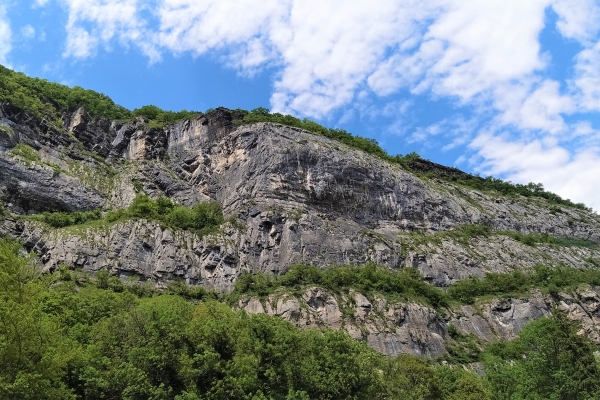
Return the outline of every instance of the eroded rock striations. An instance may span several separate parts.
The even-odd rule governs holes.
[[[402,168],[329,139],[291,127],[268,123],[237,126],[235,112],[223,108],[164,128],[150,127],[141,116],[130,122],[112,122],[89,116],[83,108],[63,117],[64,130],[56,128],[22,110],[5,104],[0,105],[0,199],[14,215],[54,211],[107,210],[126,207],[140,190],[154,198],[165,196],[184,206],[215,199],[222,204],[227,221],[218,232],[201,237],[191,232],[167,229],[154,222],[143,220],[122,221],[97,228],[74,227],[55,230],[36,222],[8,216],[0,225],[0,235],[23,239],[26,249],[36,251],[42,269],[54,270],[61,264],[93,272],[103,269],[121,277],[135,276],[162,285],[174,278],[226,292],[231,290],[241,271],[281,274],[297,262],[321,267],[372,262],[392,268],[416,267],[430,283],[441,287],[471,276],[529,268],[538,263],[588,268],[600,257],[597,248],[524,245],[501,232],[536,233],[600,243],[600,219],[596,213],[569,207],[553,207],[540,198],[508,197],[480,192],[434,178],[421,178]],[[487,340],[515,335],[526,321],[549,313],[552,301],[540,295],[493,306],[479,314],[465,307],[442,319],[435,310],[416,304],[373,304],[357,292],[352,319],[342,318],[337,299],[314,287],[301,297],[265,303],[252,298],[239,306],[251,312],[264,312],[282,316],[302,326],[329,326],[346,331],[388,354],[403,352],[428,355],[442,354],[449,324]],[[462,224],[486,224],[497,234],[460,240],[440,233],[457,230]],[[591,336],[598,339],[595,311],[581,305],[582,311],[568,311],[593,321],[584,326]],[[40,160],[27,160],[12,151],[19,142],[36,149]],[[590,288],[586,300],[565,299],[563,307],[596,301],[598,290]]]

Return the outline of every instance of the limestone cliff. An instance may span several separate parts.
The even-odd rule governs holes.
[[[525,245],[505,232],[535,233],[590,243],[600,243],[600,217],[591,211],[552,205],[543,199],[480,192],[431,175],[421,175],[313,133],[269,122],[237,126],[235,113],[224,108],[163,128],[152,127],[142,117],[130,122],[112,122],[89,116],[83,108],[63,117],[63,130],[5,103],[0,106],[0,197],[12,214],[0,223],[0,235],[22,239],[27,250],[36,252],[41,268],[52,271],[62,264],[92,272],[105,269],[122,278],[133,276],[162,285],[173,279],[228,292],[242,271],[282,274],[294,263],[313,264],[323,268],[333,265],[375,263],[391,268],[416,267],[431,284],[442,287],[467,277],[529,268],[538,263],[588,268],[600,259],[598,246]],[[349,323],[340,317],[339,300],[314,287],[301,297],[262,303],[253,298],[239,305],[249,311],[281,315],[303,326],[323,325],[345,329],[389,355],[401,352],[435,355],[443,353],[448,323],[489,341],[494,337],[512,337],[526,321],[549,313],[554,300],[539,295],[490,306],[478,314],[466,306],[441,318],[436,311],[417,304],[374,304],[356,292],[354,316]],[[222,204],[227,221],[218,232],[201,237],[194,233],[167,229],[152,221],[136,220],[92,227],[54,229],[17,216],[48,211],[108,210],[127,206],[139,190],[155,198],[165,196],[185,206],[213,199]],[[443,233],[458,231],[463,224],[486,224],[493,234],[462,239]],[[588,333],[598,340],[595,307],[581,305],[583,311],[571,311],[579,320],[589,319]],[[19,142],[35,148],[40,160],[27,160],[11,151]],[[596,303],[598,288],[582,294],[586,304]],[[429,162],[433,172],[446,168]],[[580,300],[567,299],[564,308]]]

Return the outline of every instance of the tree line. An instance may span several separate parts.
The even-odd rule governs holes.
[[[20,251],[21,244],[0,238],[0,399],[170,399],[185,400],[208,399],[478,399],[591,399],[600,396],[600,374],[594,354],[595,346],[584,336],[578,334],[579,326],[559,312],[526,326],[518,340],[494,343],[484,350],[482,358],[486,375],[480,376],[465,369],[407,355],[386,357],[340,331],[307,329],[299,330],[281,318],[264,315],[249,315],[205,296],[200,300],[182,296],[182,283],[160,292],[140,284],[123,284],[118,278],[100,274],[95,278],[63,267],[54,273],[42,275]],[[291,283],[302,279],[296,275],[289,278]]]

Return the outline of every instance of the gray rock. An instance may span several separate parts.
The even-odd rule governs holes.
[[[151,128],[141,116],[127,124],[90,117],[83,108],[64,116],[62,129],[13,106],[2,104],[0,108],[0,197],[13,213],[24,214],[48,211],[106,210],[128,206],[140,189],[152,197],[166,196],[185,206],[214,199],[222,204],[225,216],[236,221],[224,223],[219,232],[201,237],[190,232],[168,230],[151,221],[140,220],[117,223],[100,228],[74,228],[54,230],[37,223],[7,217],[0,225],[0,235],[22,239],[26,249],[37,252],[41,268],[50,272],[62,264],[92,272],[104,269],[117,276],[150,280],[162,288],[173,278],[220,291],[230,291],[242,271],[282,274],[294,263],[314,264],[322,268],[344,264],[359,265],[371,262],[392,268],[415,267],[433,285],[446,286],[467,277],[530,268],[538,263],[586,268],[600,260],[599,248],[542,245],[528,246],[500,233],[481,238],[443,235],[465,224],[486,224],[496,231],[510,230],[524,233],[546,233],[561,237],[600,242],[600,216],[588,211],[551,205],[541,198],[508,197],[476,191],[446,181],[420,177],[398,165],[392,164],[321,136],[295,128],[265,122],[236,127],[234,112],[222,109],[163,128]],[[386,354],[406,353],[434,356],[443,354],[448,324],[486,340],[515,337],[527,322],[548,315],[555,304],[583,323],[585,333],[599,341],[597,314],[600,304],[597,288],[585,288],[570,297],[564,295],[559,302],[538,293],[523,299],[498,300],[478,309],[466,306],[440,317],[435,310],[415,303],[393,304],[352,292],[347,298],[333,296],[320,288],[310,288],[299,298],[287,295],[262,302],[252,299],[238,305],[250,313],[264,312],[281,316],[300,326],[341,328]],[[422,172],[458,178],[465,173],[422,160],[411,167]],[[18,143],[26,143],[39,151],[41,162],[27,163],[9,152]],[[348,318],[350,304],[354,315]]]

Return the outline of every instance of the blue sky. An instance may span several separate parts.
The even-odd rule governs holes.
[[[390,154],[417,152],[430,160],[484,175],[489,174],[516,182],[537,182],[567,198],[600,208],[600,26],[600,0],[484,0],[473,2],[458,0],[350,0],[344,2],[329,0],[0,0],[0,63],[33,76],[101,91],[131,110],[149,103],[171,110],[203,110],[220,106],[250,109],[260,106],[302,117],[378,140]]]

